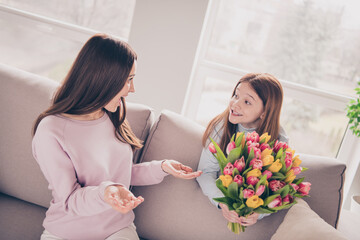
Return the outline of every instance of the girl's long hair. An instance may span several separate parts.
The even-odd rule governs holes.
[[[271,141],[278,138],[280,129],[280,116],[283,99],[283,90],[279,81],[273,76],[267,73],[250,73],[243,76],[238,82],[233,90],[232,97],[235,95],[236,89],[240,83],[245,82],[249,83],[250,85],[262,100],[264,108],[264,117],[260,121],[259,125],[256,129],[259,135],[260,135],[266,132],[271,136]],[[205,148],[211,134],[219,124],[223,124],[219,131],[223,133],[220,142],[219,147],[225,152],[227,144],[229,143],[232,136],[236,131],[236,124],[229,123],[229,117],[230,111],[228,106],[225,111],[210,121],[203,135],[202,143]]]
[[[50,115],[54,115],[63,113],[80,115],[94,112],[101,109],[115,97],[124,86],[127,80],[137,56],[133,49],[126,43],[104,34],[97,34],[89,39],[82,48],[72,66],[64,81],[55,94],[51,106],[37,117],[33,127],[33,135],[35,135],[38,126],[41,120]],[[114,113],[104,110],[107,113],[113,124],[115,129],[115,135],[120,141],[129,143],[133,150],[142,147],[142,143],[133,133],[126,119],[126,104],[123,96],[121,99],[122,104]]]

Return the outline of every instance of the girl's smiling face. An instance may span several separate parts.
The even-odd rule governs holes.
[[[242,82],[237,86],[236,91],[234,95],[231,99],[229,105],[229,120],[232,124],[236,124],[240,123],[243,127],[248,128],[254,128],[258,127],[260,119],[264,117],[264,108],[263,103],[261,99],[256,92],[251,86],[248,82]]]
[[[124,86],[120,91],[110,102],[106,104],[104,108],[108,111],[111,112],[115,112],[117,109],[121,104],[121,97],[126,97],[131,92],[135,92],[133,80],[134,76],[135,78],[136,70],[136,62],[135,60],[131,70],[131,71],[128,77],[127,81]]]

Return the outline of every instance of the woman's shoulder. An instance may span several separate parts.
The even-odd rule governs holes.
[[[37,128],[35,136],[37,134],[42,134],[42,135],[51,133],[51,135],[55,134],[59,134],[59,133],[63,128],[66,123],[65,119],[62,118],[56,115],[51,115],[44,117],[40,122]]]

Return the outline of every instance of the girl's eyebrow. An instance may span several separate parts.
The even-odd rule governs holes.
[[[136,74],[133,74],[129,75],[129,77],[134,77],[135,75]]]
[[[247,93],[247,95],[251,97],[254,101],[256,101],[254,97],[251,95]]]

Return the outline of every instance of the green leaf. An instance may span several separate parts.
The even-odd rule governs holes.
[[[271,202],[277,197],[281,195],[279,194],[276,194],[272,195],[268,197],[264,200],[264,206],[266,206]]]
[[[240,147],[240,145],[244,135],[244,132],[241,132],[235,141],[235,143],[236,147]]]
[[[225,185],[224,187],[220,178],[218,178],[215,183],[216,183],[216,185],[224,195],[224,196],[228,196],[228,193],[226,187],[225,189]]]
[[[240,174],[237,168],[234,167],[234,169],[232,175],[234,178],[236,175],[240,175]]]
[[[245,163],[245,167],[248,168],[249,165],[251,160],[254,158],[254,150],[255,149],[251,148],[250,152],[247,158]]]
[[[230,142],[234,142],[235,136],[235,134],[233,134],[231,139]]]
[[[288,196],[288,194],[290,190],[289,185],[284,186],[281,190],[282,190],[281,193],[280,192],[282,198],[284,198],[287,194]]]
[[[213,198],[214,201],[225,204],[228,206],[229,210],[235,210],[232,205],[233,205],[233,200],[231,198],[225,197],[222,197],[218,198]]]
[[[271,213],[277,212],[276,211],[266,208],[264,208],[260,206],[260,207],[257,208],[253,211],[258,213],[260,214],[264,214]]]
[[[277,211],[290,208],[292,206],[296,204],[298,202],[294,201],[293,203],[287,204],[277,207],[271,208],[273,210]]]
[[[228,196],[234,199],[234,200],[238,200],[238,184],[236,182],[232,182],[228,187]]]
[[[258,188],[258,187],[264,183],[265,183],[265,182],[267,178],[267,177],[265,174],[264,177],[263,175],[257,183],[255,187],[256,192]]]
[[[302,172],[307,171],[309,169],[304,167],[303,167],[301,171]]]
[[[223,170],[227,163],[227,160],[224,154],[216,142],[210,137],[211,142],[213,143],[215,148],[217,152],[215,156],[218,161],[219,165],[221,169],[221,172],[223,172]]]
[[[227,161],[232,163],[233,165],[235,161],[240,158],[240,157],[242,150],[239,146],[238,148],[235,148],[231,150],[227,158]]]
[[[283,152],[283,148],[280,148],[275,157],[275,160],[280,159],[281,155],[282,157]]]
[[[297,185],[301,183],[302,181],[303,183],[304,178],[305,177],[298,179],[296,179],[292,182],[295,183]]]

